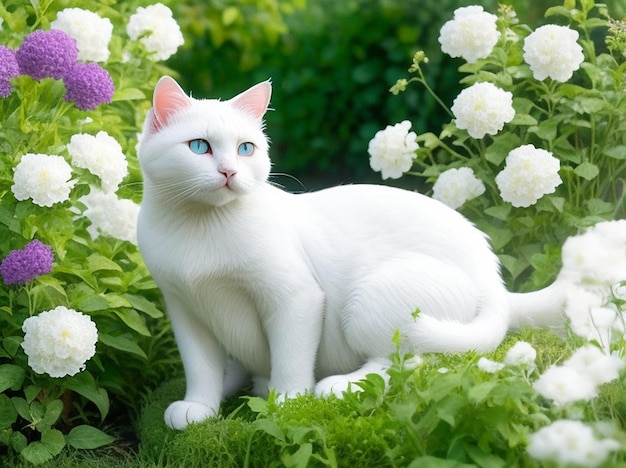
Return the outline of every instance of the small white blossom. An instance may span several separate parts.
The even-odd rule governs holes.
[[[107,193],[117,191],[119,185],[123,179],[128,173],[128,165],[126,159],[118,142],[105,131],[100,131],[95,136],[88,134],[76,134],[72,136],[70,142],[67,146],[68,151],[72,158],[72,162],[75,166],[86,169],[101,179],[101,186],[103,191]]]
[[[105,193],[92,187],[91,192],[78,200],[87,207],[84,213],[91,223],[87,229],[94,240],[101,234],[107,235],[122,240],[126,240],[136,244],[136,226],[139,210],[139,206],[131,200],[118,198],[114,193]]]
[[[28,153],[23,156],[14,170],[14,183],[11,188],[17,200],[24,200],[31,198],[34,204],[44,207],[50,207],[54,204],[68,200],[70,192],[74,184],[70,179],[72,175],[71,167],[63,157],[56,155],[38,154]]]
[[[415,156],[415,151],[420,147],[416,141],[417,135],[413,132],[409,132],[412,123],[406,120],[393,126],[389,125],[383,130],[378,131],[373,139],[369,142],[368,151],[370,155],[370,165],[373,170],[381,172],[383,179],[391,178],[396,179],[401,177],[404,172],[408,171],[411,167]]]
[[[546,370],[533,384],[533,388],[543,396],[554,401],[558,405],[563,405],[582,400],[587,401],[597,396],[597,389],[595,384],[591,381],[587,375],[572,367],[557,366],[555,365]]]
[[[586,345],[575,352],[569,359],[565,361],[564,366],[573,368],[587,376],[596,385],[601,385],[617,379],[620,371],[624,366],[624,361],[616,355],[606,354],[596,346]]]
[[[132,40],[140,40],[151,55],[156,60],[166,60],[173,55],[184,42],[183,36],[179,26],[174,18],[170,8],[160,3],[156,3],[147,7],[138,7],[136,11],[130,18],[126,28],[129,36]]]
[[[582,48],[577,42],[579,36],[578,32],[567,27],[555,25],[545,25],[538,28],[525,39],[523,48],[525,61],[531,68],[534,78],[538,80],[543,80],[548,77],[560,82],[564,82],[570,79],[574,71],[578,69],[584,60]]]
[[[495,135],[503,128],[504,124],[513,120],[515,113],[512,103],[512,93],[503,90],[488,82],[476,83],[461,91],[454,101],[451,110],[455,117],[454,121],[458,129],[466,129],[471,137],[476,139],[483,138],[486,134]]]
[[[535,368],[535,361],[537,354],[535,350],[530,343],[523,341],[518,341],[507,353],[504,359],[504,363],[508,365]]]
[[[46,373],[52,377],[63,377],[67,375],[74,375],[85,368],[85,362],[95,355],[95,347],[98,337],[97,329],[90,317],[74,310],[60,306],[53,309],[28,318],[24,321],[22,329],[25,333],[24,340],[21,345],[28,356],[28,364],[38,374]]]
[[[440,31],[439,41],[441,45],[442,51],[453,57],[461,57],[471,64],[479,59],[484,58],[490,55],[500,36],[496,26],[497,16],[484,11],[482,6],[473,5],[459,8],[454,11],[454,19],[445,23]]]
[[[63,31],[75,39],[78,50],[78,59],[84,61],[104,62],[108,60],[110,53],[108,47],[112,37],[113,25],[109,19],[100,17],[97,13],[79,8],[67,8],[57,13],[57,18],[50,24],[51,28],[58,29]]]
[[[481,357],[477,363],[477,367],[481,370],[488,373],[496,373],[504,367],[504,364],[494,361],[484,357]]]
[[[592,428],[580,421],[568,420],[558,420],[530,435],[527,450],[530,456],[538,460],[554,462],[559,466],[567,466],[572,465],[590,467],[598,466],[604,462],[610,452],[621,449],[619,442],[613,439],[599,439],[595,437]]]
[[[451,208],[456,209],[460,207],[467,201],[483,194],[486,190],[482,181],[476,177],[472,169],[465,167],[460,168],[455,168],[444,171],[438,178],[433,187],[433,198],[442,202]]]
[[[554,192],[556,188],[563,182],[558,174],[561,162],[548,151],[536,148],[531,144],[520,146],[509,153],[506,159],[506,168],[496,176],[495,180],[503,200],[509,202],[515,207],[527,207],[534,204],[543,196]]]

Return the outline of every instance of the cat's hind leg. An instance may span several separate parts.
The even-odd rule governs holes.
[[[326,397],[332,394],[340,396],[346,391],[350,390],[358,392],[359,388],[356,384],[366,378],[368,374],[379,374],[387,384],[389,377],[386,371],[391,365],[391,360],[384,358],[372,358],[365,363],[362,367],[350,373],[346,374],[329,376],[319,381],[315,388],[315,395],[319,397]]]

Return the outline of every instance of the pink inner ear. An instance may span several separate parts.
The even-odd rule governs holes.
[[[270,82],[266,81],[258,84],[245,91],[230,100],[234,106],[251,114],[257,119],[261,119],[267,110],[270,101],[272,89]]]
[[[152,121],[152,129],[158,130],[167,124],[172,115],[183,109],[187,108],[190,104],[190,100],[175,80],[168,76],[165,76],[160,79],[155,88],[153,100]]]

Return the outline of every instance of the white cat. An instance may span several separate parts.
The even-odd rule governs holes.
[[[484,234],[457,212],[428,197],[400,189],[365,185],[343,186],[301,195],[288,194],[267,182],[271,166],[262,118],[270,102],[271,84],[264,81],[228,101],[194,99],[187,96],[174,80],[164,76],[156,86],[152,109],[145,124],[139,155],[144,178],[144,195],[138,223],[139,246],[150,271],[162,291],[185,368],[187,387],[185,398],[170,405],[165,414],[167,425],[179,429],[217,414],[222,399],[255,376],[258,392],[272,388],[286,397],[305,392],[339,393],[369,372],[385,373],[386,359],[393,351],[392,335],[399,328],[410,350],[418,352],[488,351],[498,346],[509,328],[525,324],[548,325],[558,320],[563,297],[558,283],[532,294],[507,293],[499,273],[499,263]]]

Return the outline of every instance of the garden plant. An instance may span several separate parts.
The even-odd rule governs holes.
[[[282,403],[274,393],[267,399],[243,396],[224,402],[220,416],[179,432],[166,428],[162,411],[185,391],[180,362],[159,293],[136,247],[135,225],[143,188],[135,150],[156,80],[164,74],[175,74],[176,55],[184,41],[174,4],[135,1],[5,0],[0,5],[0,422],[0,464],[62,466],[387,466],[454,467],[626,466],[625,322],[626,298],[626,226],[624,204],[626,173],[626,23],[608,6],[589,0],[570,0],[549,9],[537,23],[530,24],[510,5],[472,5],[449,10],[437,38],[442,54],[458,66],[460,92],[448,100],[428,78],[428,67],[442,60],[418,50],[385,99],[400,99],[419,87],[446,118],[442,127],[416,131],[410,115],[362,139],[363,159],[388,182],[408,174],[401,183],[416,186],[467,216],[490,236],[510,289],[522,291],[539,288],[560,275],[570,283],[563,328],[552,330],[520,329],[489,355],[404,354],[399,333],[388,381],[372,374],[340,399],[304,395]],[[275,38],[286,32],[283,14],[308,7],[300,2],[263,2],[258,10],[275,24],[263,33]],[[225,38],[254,6],[244,1],[225,3],[214,34]],[[251,31],[240,40],[257,40]]]

